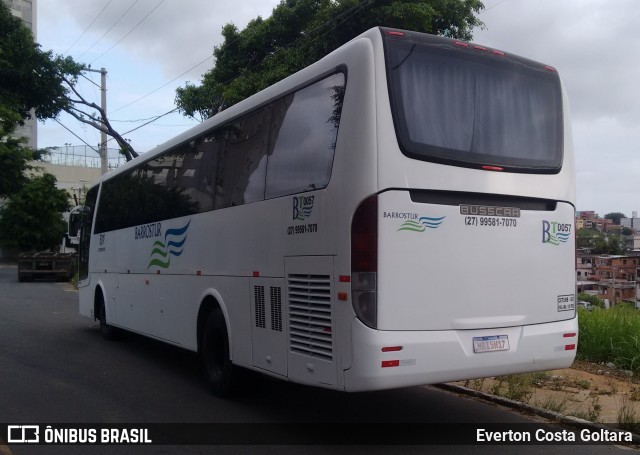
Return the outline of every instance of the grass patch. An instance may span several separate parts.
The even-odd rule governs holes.
[[[628,401],[625,396],[622,401],[618,414],[617,422],[619,429],[629,431],[636,433],[640,430],[640,418],[633,404]]]
[[[492,386],[490,391],[493,395],[500,396],[525,403],[529,401],[533,392],[534,375],[530,374],[517,374],[497,377],[495,378],[497,382]]]
[[[597,362],[611,362],[621,369],[632,371],[636,373],[640,373],[640,312],[625,305],[620,305],[607,310],[596,308],[592,311],[587,311],[580,308],[578,310],[580,337],[578,344],[577,357],[582,360]]]
[[[567,409],[568,403],[568,396],[566,393],[561,399],[553,395],[549,395],[546,399],[537,404],[544,409],[558,413],[563,413]]]
[[[597,422],[600,416],[601,411],[602,407],[599,402],[599,396],[593,396],[589,398],[591,399],[591,403],[586,411],[579,411],[569,414],[576,417],[581,418],[585,420],[593,422]]]

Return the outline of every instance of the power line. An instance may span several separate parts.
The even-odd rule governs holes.
[[[175,108],[165,113],[160,115],[153,119],[141,125],[126,132],[121,134],[121,136],[123,136],[139,129],[161,118],[174,112],[178,110],[178,108]]]
[[[175,108],[165,113],[152,118],[148,121],[145,123],[125,132],[120,134],[122,137],[147,125],[156,121],[161,118],[170,114],[178,110],[178,108]],[[113,136],[111,138],[106,141],[108,142],[112,140],[113,140]]]
[[[91,79],[87,78],[84,74],[80,73],[79,75],[88,81],[92,84],[99,88],[101,88],[100,85],[99,85]]]
[[[179,75],[167,82],[161,86],[142,96],[110,112],[112,114],[132,105],[138,102],[174,82],[178,79],[209,60],[213,58],[213,55],[211,55],[185,71]]]
[[[362,0],[361,2],[346,10],[335,17],[320,25],[277,50],[274,54],[269,55],[259,62],[252,66],[244,69],[241,74],[229,80],[228,83],[238,79],[246,72],[265,63],[270,58],[276,55],[280,50],[296,46],[298,42],[311,37],[319,30],[327,26],[334,25],[330,29],[319,35],[313,37],[312,42],[318,39],[337,28],[361,10],[371,5],[375,0]],[[179,75],[164,84],[148,93],[110,112],[112,114],[132,105],[160,90],[214,57],[212,55],[194,65]],[[148,122],[121,135],[124,135],[129,133],[149,124],[170,113],[174,112],[179,109],[176,108],[168,112],[159,116],[150,118]],[[234,43],[241,38],[239,37],[226,44],[229,45]],[[120,122],[135,122],[135,120],[126,121],[121,119]],[[155,7],[157,8],[164,0],[163,0]],[[138,121],[143,121],[148,119],[142,119]],[[152,10],[147,16],[153,12]]]
[[[73,48],[77,43],[85,34],[91,27],[106,9],[112,2],[114,0],[109,0],[109,1],[102,9],[94,18],[91,22],[83,31],[80,35],[71,45],[65,52],[64,50],[64,54],[68,54],[69,50]]]
[[[492,5],[484,9],[482,12],[485,12],[505,2],[507,0],[499,0],[499,1]]]
[[[69,132],[78,139],[97,153],[99,154],[99,151],[95,148],[89,144],[66,126],[63,124],[58,120],[54,118],[53,120],[68,131]]]
[[[131,4],[127,10],[102,34],[90,47],[76,58],[79,59],[90,51],[116,26],[126,15],[138,2],[140,0],[136,0],[135,2]]]
[[[118,45],[125,39],[140,25],[160,6],[166,1],[162,0],[137,23],[119,40],[108,49],[91,62],[92,64],[99,59],[109,52]]]

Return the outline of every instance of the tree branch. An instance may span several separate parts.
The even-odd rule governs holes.
[[[139,155],[127,141],[113,128],[108,119],[105,111],[95,103],[87,101],[76,89],[74,84],[66,78],[62,78],[78,99],[68,97],[65,98],[69,105],[63,110],[78,120],[93,127],[110,136],[117,142],[128,162]],[[77,104],[84,105],[98,111],[98,116],[90,114],[76,107]]]

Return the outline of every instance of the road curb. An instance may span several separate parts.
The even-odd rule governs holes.
[[[435,385],[435,387],[451,392],[471,396],[486,401],[498,404],[542,417],[549,420],[577,428],[586,428],[594,430],[602,430],[615,431],[620,429],[609,425],[593,422],[573,416],[568,416],[557,412],[535,407],[531,405],[503,397],[492,395],[462,386],[447,383]],[[632,445],[640,445],[640,435],[632,433]]]

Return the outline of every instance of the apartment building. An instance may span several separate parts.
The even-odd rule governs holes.
[[[608,300],[612,306],[623,300],[633,302],[637,301],[637,285],[638,269],[640,266],[640,257],[630,256],[595,256],[593,259],[593,276],[598,284],[598,297],[604,300]]]

